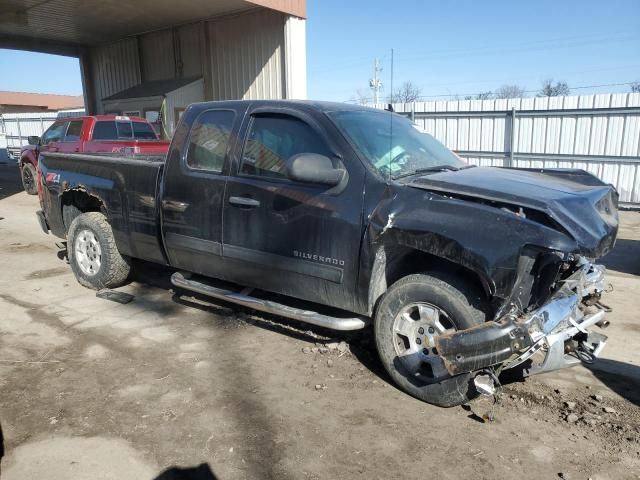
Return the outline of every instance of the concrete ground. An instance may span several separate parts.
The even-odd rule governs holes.
[[[418,401],[396,389],[383,372],[368,334],[339,335],[218,303],[174,295],[168,281],[170,270],[138,262],[133,282],[121,289],[136,298],[125,305],[102,299],[76,282],[65,259],[65,249],[58,239],[43,234],[36,222],[37,198],[22,193],[14,166],[0,166],[0,417],[6,453],[2,463],[1,479],[201,479],[466,478],[534,478],[607,479],[640,478],[640,324],[637,319],[640,297],[640,213],[623,211],[619,245],[605,260],[614,289],[605,300],[614,310],[605,357],[589,368],[579,367],[507,385],[498,406],[483,398],[463,407],[441,409]],[[342,342],[347,345],[321,353],[328,342]],[[483,422],[482,417],[491,411],[494,422]]]

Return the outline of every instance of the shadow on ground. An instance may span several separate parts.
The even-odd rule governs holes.
[[[19,170],[14,162],[7,164],[0,164],[0,200],[20,192],[23,191]]]
[[[153,479],[156,480],[220,480],[215,474],[207,463],[203,463],[196,467],[189,467],[185,468],[179,467],[173,467],[169,468]]]
[[[364,367],[368,369],[383,381],[395,386],[378,357],[371,329],[351,332],[345,332],[335,331],[285,318],[260,312],[256,312],[242,306],[197,294],[193,292],[177,291],[170,281],[171,275],[175,269],[157,264],[136,260],[133,266],[131,280],[138,284],[136,289],[142,292],[147,285],[173,292],[172,300],[181,305],[207,312],[220,315],[228,315],[229,309],[236,314],[241,312],[256,314],[244,320],[257,327],[300,340],[312,343],[323,344],[338,341],[344,341],[349,344],[350,351]]]
[[[605,265],[607,269],[623,273],[635,275],[640,275],[640,240],[626,239],[617,239],[614,249],[607,255],[598,261]]]
[[[635,405],[640,407],[640,366],[608,359],[598,359],[592,364],[583,365],[590,370],[596,378],[597,378],[611,390]]]

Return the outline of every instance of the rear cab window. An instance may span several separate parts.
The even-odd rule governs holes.
[[[331,157],[331,152],[324,140],[311,126],[296,117],[285,115],[260,114],[253,117],[244,147],[240,175],[287,179],[286,168],[286,163],[292,156],[303,153],[313,153]]]
[[[157,140],[157,136],[154,130],[149,124],[142,122],[134,122],[126,120],[100,120],[95,122],[92,138],[94,140]]]
[[[116,121],[117,135],[117,139],[133,139],[133,130],[130,122],[120,121]]]
[[[94,126],[92,140],[112,140],[118,138],[118,134],[115,121],[97,121]]]
[[[201,113],[192,126],[186,160],[187,166],[193,169],[204,170],[216,173],[222,173],[226,156],[230,141],[235,115],[234,111],[224,110],[211,110]]]
[[[137,122],[133,121],[132,124],[134,138],[138,140],[157,140],[157,135],[155,131],[151,125],[143,122]]]

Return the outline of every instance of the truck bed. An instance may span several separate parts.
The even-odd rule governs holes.
[[[164,164],[164,157],[152,154],[136,154],[132,156],[110,155],[53,153],[51,152],[41,153],[39,164],[44,187],[50,194],[41,196],[43,203],[51,202],[51,205],[43,205],[50,213],[48,220],[50,229],[54,234],[64,237],[66,230],[63,218],[63,208],[67,201],[68,195],[72,195],[74,191],[84,191],[99,198],[105,212],[110,219],[118,249],[122,254],[155,262],[166,263],[160,236],[160,216],[157,195],[159,182]],[[63,184],[59,181],[64,178]]]

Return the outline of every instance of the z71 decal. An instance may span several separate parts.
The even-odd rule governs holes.
[[[58,173],[52,172],[48,172],[46,175],[46,183],[49,184],[59,184],[60,182],[60,174]]]

